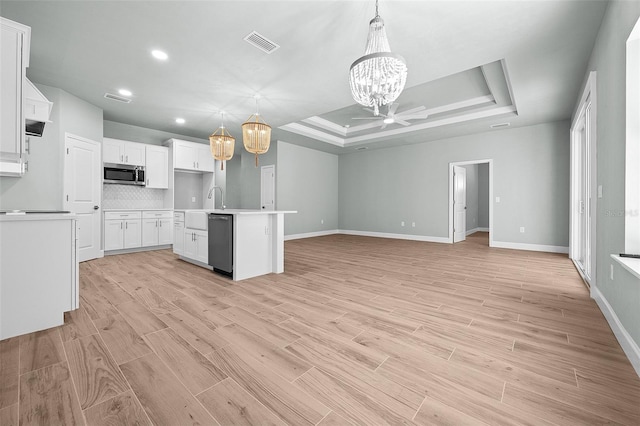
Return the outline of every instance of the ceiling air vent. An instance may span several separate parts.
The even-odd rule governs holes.
[[[271,41],[265,37],[254,31],[248,35],[243,39],[250,44],[259,49],[269,54],[276,50],[281,46]]]
[[[131,99],[114,94],[109,93],[105,93],[104,95],[104,99],[105,98],[116,101],[126,103],[130,103],[131,101]]]
[[[508,123],[502,123],[490,125],[490,128],[494,129],[498,128],[509,127],[510,125],[510,123],[506,122]]]
[[[356,150],[359,151],[366,150],[369,148],[365,146],[360,146],[362,147],[357,147]]]

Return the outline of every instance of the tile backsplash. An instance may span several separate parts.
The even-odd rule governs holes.
[[[164,208],[164,192],[167,190],[159,189],[150,189],[143,187],[131,185],[103,184],[103,209],[149,209]]]

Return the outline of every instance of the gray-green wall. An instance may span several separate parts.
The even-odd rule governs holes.
[[[200,139],[175,133],[168,132],[137,126],[104,120],[103,124],[104,130],[104,137],[125,140],[135,142],[157,145],[161,145],[165,141],[172,138],[201,143],[207,143],[207,139]]]
[[[59,210],[63,208],[63,177],[65,132],[102,143],[103,121],[102,110],[62,90],[44,85],[36,84],[38,88],[53,104],[51,123],[47,123],[42,138],[30,137],[30,152],[27,156],[29,170],[22,178],[0,177],[0,209],[45,209]]]
[[[277,196],[277,210],[298,210],[297,214],[287,215],[285,221],[285,235],[301,234],[334,230],[338,229],[338,201],[339,163],[338,156],[278,141],[276,174]]]
[[[597,267],[596,286],[605,297],[626,330],[638,346],[640,346],[640,281],[617,264],[609,254],[624,252],[624,216],[617,214],[625,211],[625,109],[626,41],[640,15],[640,1],[611,1],[608,6],[589,63],[586,75],[591,71],[597,71],[597,181],[603,188],[603,197],[597,200]],[[614,282],[610,278],[610,265],[614,265]]]
[[[493,159],[493,179],[494,197],[500,197],[500,204],[492,200],[494,209],[493,241],[567,247],[569,228],[569,121],[561,121],[532,126],[495,131],[418,144],[341,155],[339,159],[340,182],[339,199],[339,229],[404,234],[441,238],[448,237],[449,162]],[[518,232],[521,226],[525,227],[525,233]],[[415,228],[410,226],[413,221],[417,224]]]

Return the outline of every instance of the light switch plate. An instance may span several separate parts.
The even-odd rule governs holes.
[[[500,197],[495,197],[496,203],[500,203]]]
[[[196,197],[192,197],[191,201],[194,202],[196,202]]]
[[[597,198],[602,198],[603,196],[603,190],[602,185],[598,185],[597,190]]]

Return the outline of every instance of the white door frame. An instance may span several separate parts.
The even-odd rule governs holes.
[[[571,139],[570,168],[570,224],[569,255],[583,279],[590,287],[596,283],[596,268],[597,264],[596,250],[597,188],[597,166],[596,161],[597,157],[596,128],[597,119],[596,78],[596,71],[591,71],[574,112],[570,131]],[[589,276],[582,270],[575,258],[582,236],[579,231],[580,221],[578,220],[579,184],[578,180],[581,169],[578,165],[581,150],[577,145],[582,141],[578,135],[580,119],[584,115],[587,104],[590,104],[589,122],[584,123],[589,133],[589,146],[585,153],[588,157],[587,162],[590,166],[586,178],[590,187],[589,198],[585,207],[590,214],[590,231],[589,258],[584,261],[588,262],[590,271]]]
[[[454,240],[454,199],[453,195],[454,185],[454,166],[461,166],[477,164],[488,164],[489,168],[489,246],[493,247],[493,186],[493,159],[482,159],[480,160],[474,160],[454,162],[449,163],[449,207],[448,222],[449,226],[448,237],[449,242],[453,244]]]
[[[102,174],[100,171],[100,178],[96,181],[98,196],[97,204],[99,207],[96,213],[99,217],[98,224],[98,246],[99,250],[97,254],[97,258],[104,257],[104,252],[102,240],[103,230],[102,228],[103,222],[101,215],[102,209]],[[67,142],[69,138],[72,138],[84,142],[97,145],[98,149],[98,158],[99,168],[102,168],[102,143],[66,132],[65,131],[64,146],[65,154],[67,149]],[[68,160],[68,156],[64,155],[63,168],[63,191],[62,195],[63,199],[63,209],[70,210],[68,200],[66,194],[69,194],[68,186],[71,183],[67,174]]]

